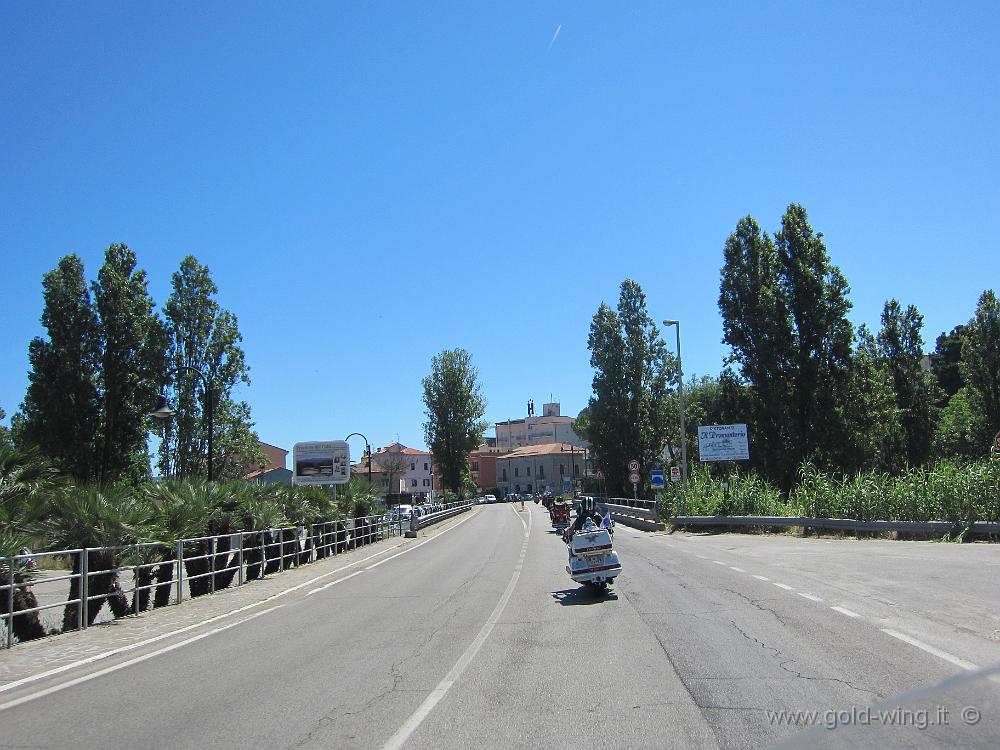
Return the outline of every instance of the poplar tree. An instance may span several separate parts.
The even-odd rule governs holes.
[[[54,269],[43,276],[43,308],[41,322],[47,333],[47,338],[36,337],[29,344],[29,385],[19,413],[14,416],[13,425],[18,442],[36,446],[61,471],[82,482],[95,478],[99,464],[99,432],[101,405],[98,384],[101,349],[96,311],[85,279],[83,261],[72,253],[62,258]]]
[[[980,411],[984,433],[980,437],[985,452],[988,442],[1000,429],[1000,303],[992,290],[987,290],[980,296],[974,316],[965,328],[962,335],[961,360],[960,366],[962,376],[966,383],[971,407]]]
[[[885,302],[881,320],[882,326],[877,338],[880,355],[883,359],[891,378],[901,426],[905,435],[905,463],[911,466],[919,466],[926,462],[930,454],[933,431],[931,408],[932,394],[931,376],[923,371],[921,361],[923,357],[922,316],[914,305],[910,305],[904,310],[896,299]]]
[[[643,473],[659,463],[661,453],[670,439],[680,440],[675,410],[671,409],[670,394],[678,376],[675,358],[669,353],[656,325],[648,313],[645,296],[640,286],[630,279],[621,283],[619,300],[616,311],[603,302],[592,320],[588,342],[594,374],[592,383],[593,393],[588,403],[586,437],[591,442],[595,465],[603,471],[610,491],[627,491],[627,463],[633,459],[640,461]]]
[[[236,315],[220,307],[216,299],[218,288],[212,279],[209,269],[192,256],[186,256],[172,277],[172,292],[164,307],[167,347],[168,391],[175,413],[173,418],[165,423],[158,455],[158,467],[163,476],[200,476],[206,472],[208,452],[207,398],[206,383],[211,383],[213,391],[214,473],[217,478],[239,478],[264,460],[251,419],[249,404],[233,399],[232,391],[239,382],[249,385],[250,380]]]
[[[164,335],[162,323],[154,312],[154,303],[148,292],[146,271],[137,268],[136,254],[124,244],[113,244],[106,250],[104,262],[92,287],[97,314],[100,343],[99,372],[100,406],[98,461],[95,477],[103,483],[112,483],[124,477],[136,481],[147,478],[149,473],[149,458],[146,446],[150,421],[149,416],[164,372]]]

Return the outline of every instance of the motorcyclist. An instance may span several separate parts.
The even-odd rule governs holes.
[[[575,520],[564,533],[564,540],[568,545],[571,541],[575,532],[583,528],[589,518],[594,524],[594,525],[600,527],[604,517],[598,512],[595,498],[586,496],[581,498],[580,502],[580,506]]]

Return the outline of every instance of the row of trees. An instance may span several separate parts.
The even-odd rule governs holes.
[[[82,260],[75,254],[67,255],[43,277],[43,310],[41,321],[47,335],[29,343],[29,386],[20,411],[12,417],[11,439],[22,448],[34,447],[60,471],[80,482],[116,483],[123,480],[135,484],[149,477],[147,439],[151,425],[149,415],[158,393],[166,393],[177,406],[177,418],[164,426],[156,464],[162,476],[193,476],[203,473],[207,457],[206,390],[199,387],[203,380],[213,383],[217,477],[236,477],[262,461],[247,404],[231,397],[237,382],[250,383],[236,317],[216,302],[217,288],[207,268],[188,255],[172,278],[172,291],[160,315],[149,292],[147,273],[139,267],[135,253],[122,243],[108,247],[96,279],[88,285]]]
[[[692,379],[686,394],[689,454],[696,456],[695,431],[698,424],[744,422],[750,425],[752,469],[787,493],[796,482],[800,466],[807,462],[831,473],[850,474],[871,470],[893,474],[943,458],[971,459],[988,454],[992,435],[1000,429],[1000,307],[992,290],[984,291],[969,322],[938,338],[929,372],[924,365],[923,319],[916,307],[891,299],[885,303],[878,332],[850,323],[849,284],[831,261],[821,234],[811,227],[804,207],[793,204],[786,211],[772,237],[750,216],[741,219],[725,243],[719,302],[725,339],[731,350],[720,376]],[[577,426],[593,445],[594,464],[605,473],[609,487],[625,490],[625,465],[628,458],[639,458],[646,467],[658,464],[662,449],[681,445],[677,410],[677,368],[647,311],[644,294],[634,281],[623,281],[617,311],[602,304],[593,318],[588,343],[594,368],[593,395]]]

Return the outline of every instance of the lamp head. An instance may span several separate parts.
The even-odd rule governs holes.
[[[161,420],[164,420],[172,418],[176,412],[169,407],[165,395],[160,394],[157,399],[156,408],[149,415]]]

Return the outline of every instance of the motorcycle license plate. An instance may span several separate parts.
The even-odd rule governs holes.
[[[601,566],[605,564],[606,557],[603,553],[599,555],[586,555],[582,556],[583,564],[582,568],[589,569]]]

